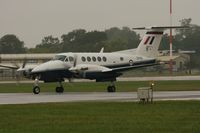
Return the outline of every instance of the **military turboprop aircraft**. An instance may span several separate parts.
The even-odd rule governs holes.
[[[158,54],[158,50],[163,34],[164,30],[169,29],[178,28],[182,28],[184,27],[175,26],[171,27],[169,26],[167,27],[151,27],[147,28],[143,27],[139,28],[132,28],[135,30],[147,30],[147,31],[137,48],[114,52],[108,53],[103,53],[103,49],[98,53],[61,53],[56,55],[52,60],[45,63],[39,65],[28,71],[27,75],[31,76],[35,81],[33,89],[34,94],[40,94],[39,80],[46,82],[58,82],[59,84],[55,89],[57,93],[62,93],[64,90],[62,83],[65,79],[69,79],[70,82],[74,78],[81,78],[93,80],[96,80],[96,82],[112,82],[107,88],[107,92],[115,92],[116,90],[115,84],[116,78],[123,74],[123,72],[132,69],[157,65],[161,64],[156,58]],[[19,71],[23,70],[23,67],[19,70]]]

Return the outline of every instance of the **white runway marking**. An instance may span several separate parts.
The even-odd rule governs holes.
[[[105,92],[85,93],[76,93],[71,92],[69,93],[67,92],[62,94],[48,93],[40,93],[39,95],[35,95],[31,93],[0,93],[0,104],[19,104],[38,103],[58,102],[71,102],[90,101],[137,101],[137,93],[135,92],[123,92],[109,93]],[[200,100],[200,91],[165,91],[163,92],[154,92],[154,100]]]

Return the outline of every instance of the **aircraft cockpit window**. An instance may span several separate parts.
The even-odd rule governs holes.
[[[86,59],[87,58],[83,57],[81,58],[84,63],[86,60]]]
[[[67,57],[66,56],[65,62],[68,62],[69,61]]]
[[[123,61],[125,59],[122,57],[120,57],[120,61]]]
[[[71,56],[69,56],[69,61],[72,62],[74,61],[74,58]]]
[[[64,61],[66,57],[65,55],[56,55],[53,59],[53,60],[57,60]]]
[[[107,59],[108,58],[104,57],[102,58],[105,63],[107,60]]]

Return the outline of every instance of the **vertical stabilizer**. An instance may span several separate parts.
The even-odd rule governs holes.
[[[163,27],[153,27],[147,28],[143,27],[137,28],[133,28],[133,30],[147,30],[147,31],[142,40],[136,49],[130,49],[121,51],[117,51],[118,53],[131,54],[138,55],[151,58],[154,58],[158,56],[158,49],[160,45],[164,31],[164,30],[171,29],[184,29],[189,28],[191,27],[181,26],[165,26]]]
[[[139,55],[152,58],[156,57],[158,54],[158,49],[163,35],[163,31],[161,30],[150,30],[149,32],[148,30],[142,40],[138,46],[138,48],[136,50],[136,54]]]
[[[136,54],[139,55],[147,57],[154,58],[158,56],[158,49],[160,45],[162,38],[164,30],[171,29],[183,29],[188,28],[190,27],[182,26],[164,26],[162,27],[153,27],[147,28],[143,27],[139,28],[132,28],[135,30],[147,30],[146,34],[145,35],[139,45],[137,49],[136,50]]]

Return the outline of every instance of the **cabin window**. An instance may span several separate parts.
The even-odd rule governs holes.
[[[102,58],[105,63],[107,60],[107,59],[108,58],[104,57]]]
[[[122,57],[120,57],[120,61],[123,61],[125,59]]]
[[[72,62],[74,61],[74,58],[71,56],[69,56],[69,61]]]
[[[91,60],[91,59],[88,55],[87,60],[89,63]]]
[[[93,56],[92,59],[95,63],[96,61],[96,57]]]
[[[81,58],[84,63],[86,60],[86,59],[87,58],[83,57]]]
[[[101,60],[101,57],[97,57],[97,59],[100,63]]]

